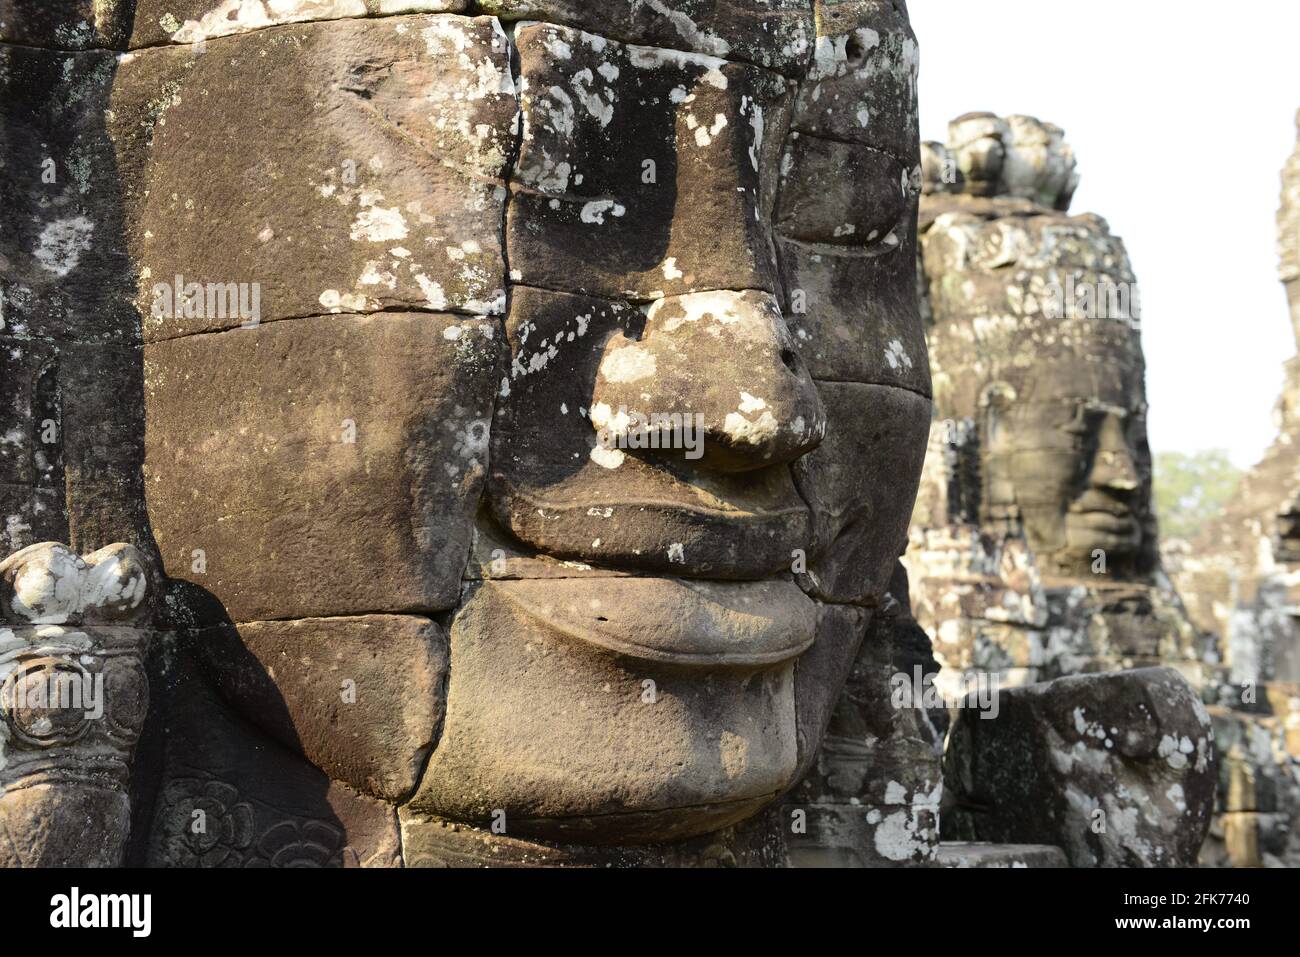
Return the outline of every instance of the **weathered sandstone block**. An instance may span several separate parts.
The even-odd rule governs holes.
[[[999,692],[996,718],[972,710],[961,711],[950,733],[945,763],[945,780],[955,807],[945,815],[944,834],[960,840],[1048,844],[1063,848],[1073,867],[1191,867],[1207,831],[1214,802],[1215,763],[1210,715],[1185,681],[1170,669],[1155,668],[1104,674],[1074,676]]]

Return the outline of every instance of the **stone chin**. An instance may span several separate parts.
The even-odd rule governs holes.
[[[817,635],[819,607],[790,581],[728,583],[656,578],[605,578],[487,581],[473,587],[451,627],[451,669],[446,717],[441,736],[409,811],[486,827],[503,814],[507,834],[583,845],[657,843],[711,832],[750,816],[794,782],[799,766],[795,664]]]

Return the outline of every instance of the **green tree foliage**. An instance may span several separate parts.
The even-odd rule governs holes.
[[[1166,452],[1156,455],[1154,465],[1154,497],[1162,537],[1192,538],[1220,509],[1237,488],[1243,472],[1232,464],[1225,450],[1217,449],[1191,453]]]

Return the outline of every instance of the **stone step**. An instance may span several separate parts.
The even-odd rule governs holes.
[[[1066,856],[1060,848],[1051,845],[1033,844],[1008,844],[973,842],[944,842],[939,845],[938,856],[939,866],[947,868],[1063,868],[1069,866]]]

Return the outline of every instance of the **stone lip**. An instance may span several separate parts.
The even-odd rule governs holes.
[[[793,582],[777,581],[731,583],[681,580],[674,578],[622,578],[601,581],[599,599],[590,598],[591,582],[586,579],[519,581],[505,595],[516,608],[552,630],[629,658],[691,666],[709,667],[774,665],[797,657],[813,644],[816,627],[816,607]]]

